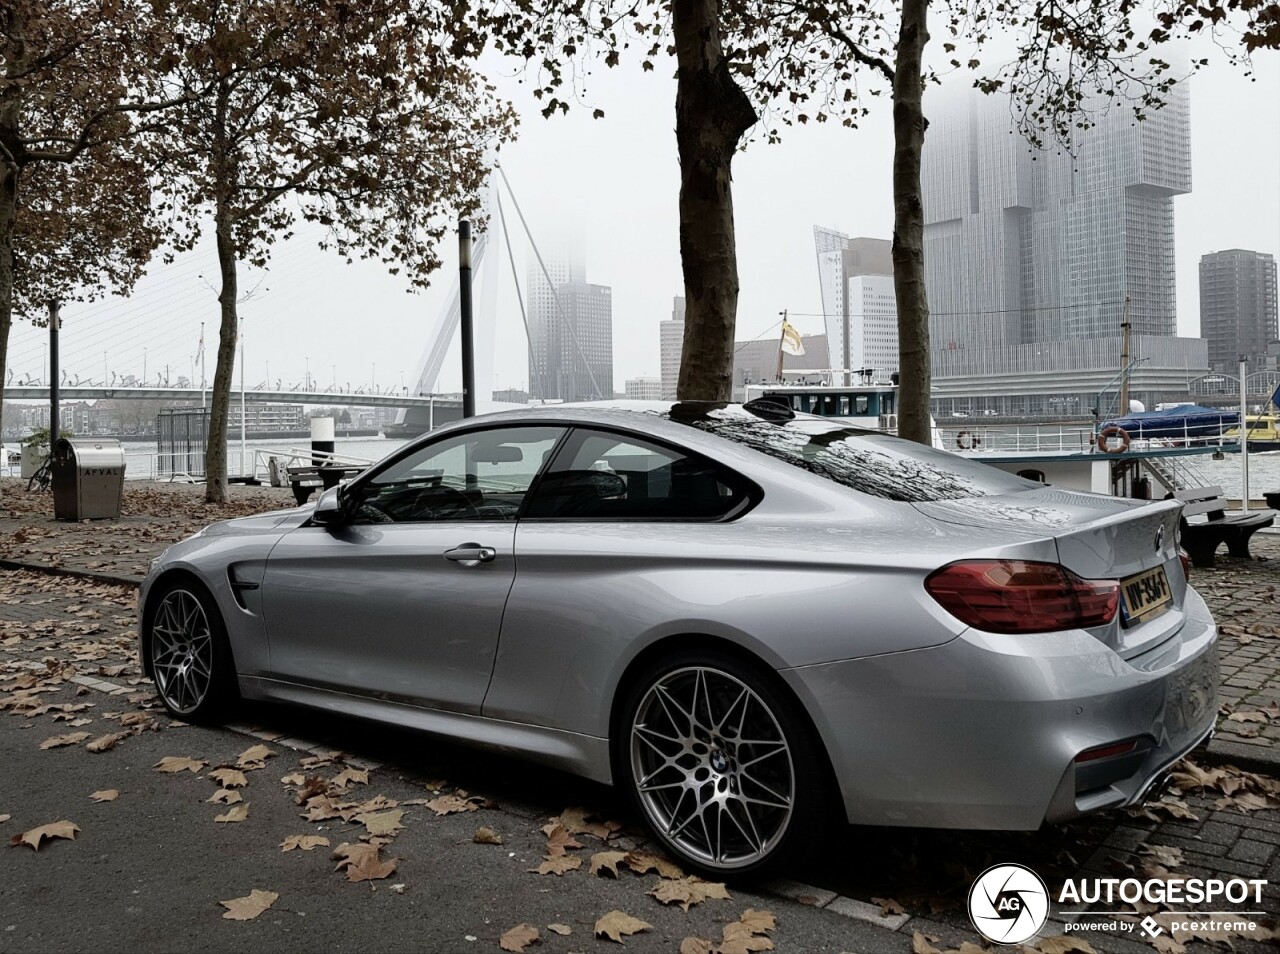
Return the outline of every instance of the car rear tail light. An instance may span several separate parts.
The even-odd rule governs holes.
[[[1077,764],[1128,754],[1134,751],[1138,745],[1138,738],[1101,746],[1086,750],[1078,754],[1074,760]]]
[[[1118,580],[1086,580],[1057,564],[1015,560],[960,561],[937,570],[926,579],[925,586],[930,595],[950,613],[969,625],[988,632],[1011,634],[1033,633],[1100,626],[1111,622],[1118,609],[1120,593]]]
[[[1184,574],[1185,579],[1189,582],[1192,564],[1188,552],[1179,546],[1178,554]]]

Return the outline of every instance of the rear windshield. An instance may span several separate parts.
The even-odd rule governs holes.
[[[848,426],[827,418],[798,414],[792,420],[768,421],[739,407],[674,405],[670,413],[671,419],[733,441],[837,483],[877,497],[914,503],[1005,494],[1028,490],[1038,485],[984,464],[957,455],[874,431]]]

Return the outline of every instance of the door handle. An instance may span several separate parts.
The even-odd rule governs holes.
[[[463,566],[470,567],[478,566],[479,564],[492,562],[496,556],[496,549],[489,547],[485,547],[475,543],[466,543],[452,549],[445,551],[443,555],[445,559],[458,563]]]

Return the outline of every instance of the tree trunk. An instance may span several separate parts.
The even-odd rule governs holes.
[[[7,347],[12,321],[13,287],[13,235],[16,218],[17,192],[20,171],[16,165],[0,160],[0,421],[3,420],[5,377],[7,373]]]
[[[673,0],[671,7],[677,62],[676,132],[681,172],[679,207],[681,252],[686,296],[685,330],[677,394],[680,400],[729,401],[732,388],[732,364],[738,288],[731,183],[731,161],[743,134],[757,121],[756,113],[744,91],[732,79],[722,49],[718,0]]]
[[[893,111],[895,142],[893,169],[895,219],[892,249],[895,291],[898,314],[900,382],[898,416],[898,436],[924,444],[931,444],[930,394],[931,386],[929,311],[925,282],[923,239],[924,224],[921,189],[921,155],[927,123],[922,110],[923,81],[922,68],[923,50],[929,38],[926,25],[929,0],[903,0],[901,25],[893,83]]]
[[[227,447],[229,407],[236,346],[238,341],[237,284],[237,249],[234,234],[232,205],[237,174],[226,132],[227,111],[230,97],[230,84],[225,79],[220,82],[215,101],[213,166],[216,192],[215,205],[215,235],[221,282],[219,301],[221,315],[215,373],[211,395],[205,459],[206,503],[222,504],[228,500]]]

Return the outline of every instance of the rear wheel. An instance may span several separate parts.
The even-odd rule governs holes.
[[[621,777],[630,795],[664,846],[685,865],[712,876],[759,874],[777,866],[815,834],[827,815],[827,783],[823,758],[810,725],[792,698],[767,675],[729,655],[707,652],[671,657],[645,671],[629,695],[625,714]]]
[[[188,722],[216,722],[224,718],[239,693],[224,625],[213,599],[197,584],[180,581],[170,585],[157,595],[156,607],[151,616],[147,644],[151,669],[157,693],[168,712]]]

